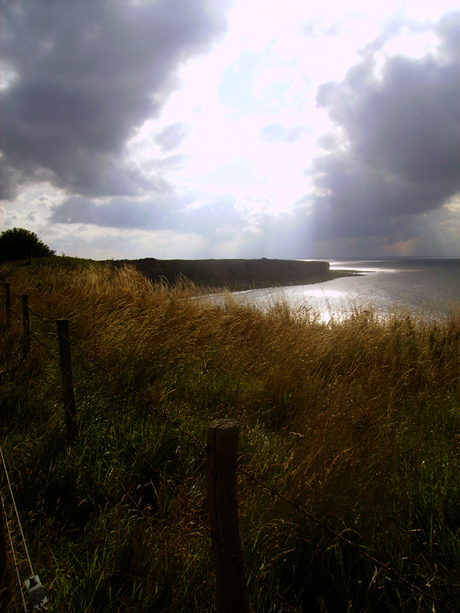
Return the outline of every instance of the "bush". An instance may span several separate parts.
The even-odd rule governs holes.
[[[52,250],[39,239],[35,233],[21,228],[15,228],[4,231],[0,235],[0,261],[14,261],[34,258],[45,257],[53,255],[56,252]]]

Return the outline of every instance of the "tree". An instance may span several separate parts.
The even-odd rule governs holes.
[[[22,228],[14,228],[2,232],[0,235],[0,261],[14,261],[34,258],[45,257],[53,255],[56,252],[52,250],[39,239],[35,233]]]

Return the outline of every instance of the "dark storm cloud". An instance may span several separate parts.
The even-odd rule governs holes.
[[[223,28],[224,2],[219,0],[167,0],[136,2],[128,0],[73,0],[58,2],[38,0],[17,1],[2,4],[2,58],[15,77],[3,92],[1,107],[1,137],[4,197],[12,197],[20,184],[30,180],[49,179],[56,185],[87,196],[132,194],[152,186],[137,168],[128,166],[123,156],[123,148],[134,129],[158,112],[174,84],[175,68],[192,54],[203,50]],[[172,148],[179,139],[178,126],[163,136],[163,147]]]
[[[293,127],[287,127],[277,123],[270,123],[262,127],[259,132],[259,140],[263,142],[272,144],[285,143],[291,144],[296,142],[305,135],[312,132],[311,128],[305,126],[297,125]]]
[[[103,227],[149,229],[161,229],[170,228],[171,218],[180,207],[180,203],[171,199],[167,199],[167,204],[160,197],[156,203],[137,202],[121,197],[112,198],[109,203],[98,203],[93,200],[79,196],[71,196],[60,205],[52,208],[51,222],[70,224],[88,224]]]
[[[139,201],[131,198],[119,197],[111,198],[109,202],[100,202],[80,196],[71,196],[60,205],[52,208],[51,223],[88,224],[101,227],[124,228],[148,230],[172,230],[189,233],[195,233],[211,238],[221,238],[225,235],[239,231],[244,223],[242,216],[235,208],[235,198],[225,194],[217,197],[198,207],[190,207],[195,199],[192,195],[161,194],[148,201]],[[220,228],[220,236],[216,236],[216,228]]]
[[[441,19],[436,29],[441,41],[438,53],[417,60],[401,56],[387,58],[380,78],[376,76],[375,50],[365,52],[363,62],[349,70],[345,79],[339,83],[327,83],[318,88],[317,105],[324,108],[345,136],[324,138],[322,142],[328,152],[316,160],[312,170],[319,194],[314,201],[314,216],[318,239],[372,236],[395,241],[410,239],[416,230],[414,220],[418,215],[438,209],[451,197],[460,192],[460,13],[451,13]]]

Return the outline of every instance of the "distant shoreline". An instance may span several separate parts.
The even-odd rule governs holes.
[[[173,285],[185,279],[200,287],[216,289],[227,289],[231,291],[240,291],[292,285],[305,285],[321,283],[338,278],[362,274],[354,270],[331,270],[329,262],[322,261],[283,260],[262,258],[257,260],[241,259],[176,260],[160,260],[153,258],[146,258],[137,260],[122,260],[112,261],[112,264],[118,267],[129,265],[137,269],[154,283],[164,282]]]

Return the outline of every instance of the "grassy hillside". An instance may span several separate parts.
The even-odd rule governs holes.
[[[0,371],[1,443],[34,568],[47,590],[50,611],[95,612],[188,612],[216,610],[215,587],[206,508],[205,474],[207,425],[216,417],[231,417],[240,421],[239,476],[240,528],[252,611],[259,612],[296,610],[312,612],[457,611],[460,598],[459,365],[460,319],[456,313],[446,322],[429,325],[401,312],[381,321],[371,309],[353,309],[344,320],[322,324],[312,311],[278,303],[266,310],[234,303],[230,293],[216,306],[196,299],[196,287],[155,285],[133,269],[65,258],[50,259],[0,267],[1,278],[11,283],[13,311],[10,330],[6,333],[3,303],[0,314],[2,353]],[[69,318],[80,434],[75,444],[67,445],[61,395],[55,320]],[[2,472],[1,485],[23,581],[30,574]],[[20,294],[28,294],[31,310],[31,354],[23,359]],[[21,610],[18,587],[10,557],[10,611]]]

